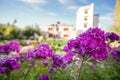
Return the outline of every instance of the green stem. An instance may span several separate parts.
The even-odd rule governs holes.
[[[12,80],[11,77],[11,72],[9,70],[6,74],[7,76],[7,80]]]
[[[26,74],[25,75],[24,79],[22,80],[25,80],[27,76],[31,69],[29,68]]]
[[[84,57],[83,57],[81,65],[79,69],[79,71],[78,80],[80,80],[81,76],[81,73],[82,69],[84,62],[83,64],[84,60]]]

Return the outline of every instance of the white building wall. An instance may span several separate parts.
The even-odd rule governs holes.
[[[66,26],[63,25],[61,26],[59,26],[59,34],[60,32],[59,36],[60,34],[61,38],[67,39],[70,39],[75,37],[74,29],[73,26],[69,25],[71,26],[68,26],[64,25]],[[68,30],[66,31],[64,31],[64,28],[68,28]],[[64,35],[68,35],[68,37],[64,37]]]
[[[59,35],[61,39],[62,38],[63,39],[67,39],[67,40],[75,37],[76,33],[75,35],[75,30],[73,26],[68,24],[53,24],[55,25],[50,25],[46,26],[45,31],[50,33],[54,35]],[[49,30],[49,28],[53,28],[53,30]],[[64,30],[64,28],[67,28],[69,30]],[[63,36],[66,35],[67,35],[67,37]],[[58,32],[57,30],[58,27]],[[56,27],[56,25],[57,25],[57,26]]]
[[[93,22],[94,8],[94,4],[90,4],[90,5],[82,7],[79,8],[77,12],[76,26],[76,30],[79,31],[84,31],[91,27],[93,27]],[[87,22],[87,27],[84,27],[84,23],[85,25]],[[87,16],[87,20],[84,20],[86,16]],[[88,11],[89,12],[85,13],[86,9]]]

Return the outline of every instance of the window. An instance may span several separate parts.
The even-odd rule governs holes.
[[[57,26],[56,30],[59,31],[59,28]]]
[[[86,9],[84,9],[84,13],[87,14],[88,12],[88,8]]]
[[[89,13],[87,12],[89,11],[85,11],[85,14]]]
[[[64,37],[68,37],[68,35],[66,34],[64,34]]]
[[[84,27],[86,28],[87,27],[87,23],[84,23]]]
[[[49,37],[53,37],[53,34],[49,34]]]
[[[49,31],[52,31],[54,29],[52,28],[48,28]]]
[[[68,28],[64,28],[64,31],[68,31],[70,29]]]
[[[84,21],[87,21],[89,19],[86,17],[84,17]]]

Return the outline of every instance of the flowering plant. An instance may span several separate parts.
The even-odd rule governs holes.
[[[0,53],[10,54],[8,53],[12,52],[16,52],[19,53],[20,51],[20,43],[17,41],[13,40],[8,43],[4,45],[0,45]]]
[[[28,58],[32,57],[39,58],[46,59],[50,57],[52,57],[52,56],[54,52],[53,50],[48,44],[45,43],[41,44],[38,46],[36,46],[38,47],[33,50],[28,52],[27,54]]]
[[[78,56],[79,60],[77,61],[81,60],[81,65],[80,63],[79,71],[81,71],[82,67],[84,63],[84,61],[87,61],[87,59],[92,58],[90,59],[97,60],[106,60],[108,57],[108,51],[109,47],[106,41],[106,39],[104,31],[103,31],[97,27],[95,28],[91,28],[86,31],[82,33],[77,37],[74,39],[69,40],[67,44],[64,48],[63,50],[68,53],[70,52],[75,54],[75,56]],[[78,80],[79,80],[80,76],[80,72],[79,73]]]

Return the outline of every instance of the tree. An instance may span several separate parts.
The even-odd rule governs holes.
[[[120,35],[120,0],[116,0],[116,4],[114,12],[114,20],[112,26],[110,27],[110,31],[116,32],[116,33]]]
[[[15,26],[10,25],[6,25],[4,30],[3,33],[4,37],[7,39],[15,39],[19,38],[19,28],[18,28]]]
[[[39,25],[36,24],[34,27],[34,32],[38,34],[39,36],[40,34],[40,30]]]
[[[17,19],[14,19],[13,24],[12,22],[13,27],[17,22]]]
[[[22,32],[23,32],[23,35],[26,39],[30,38],[34,38],[35,33],[36,34],[40,35],[40,29],[38,25],[33,26],[29,26],[29,25],[25,27]]]
[[[3,37],[3,33],[4,29],[5,29],[3,24],[0,24],[0,39]]]
[[[34,35],[34,31],[32,27],[30,26],[26,26],[23,30],[23,36],[27,38],[27,39]]]

